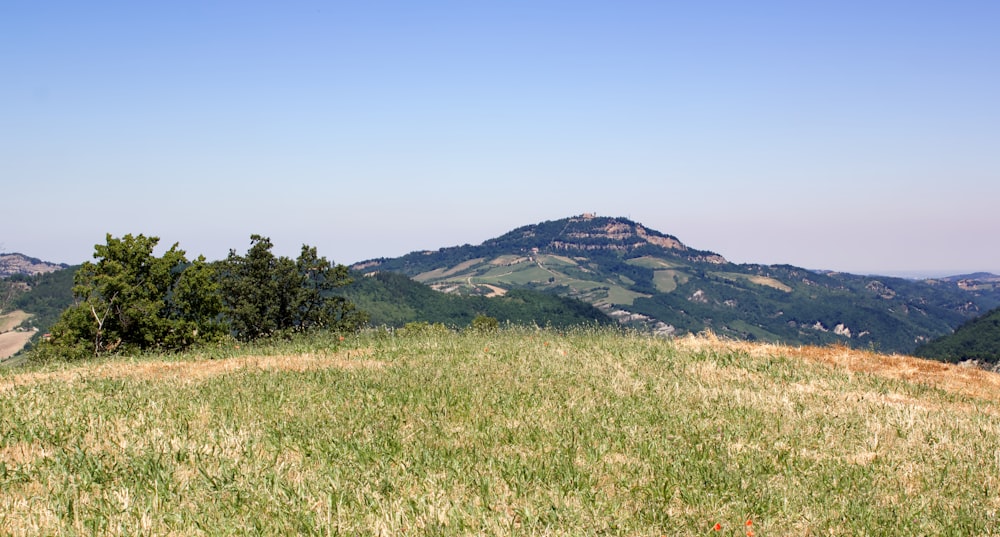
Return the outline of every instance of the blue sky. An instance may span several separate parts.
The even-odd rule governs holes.
[[[195,2],[0,2],[0,182],[6,199],[0,249],[74,264],[88,259],[105,234],[145,233],[214,260],[247,248],[251,232],[271,236],[279,253],[292,255],[306,242],[339,263],[486,240],[519,226],[588,212],[631,218],[700,249],[714,250],[737,262],[781,263],[859,273],[1000,271],[1000,34],[1000,3],[988,1],[619,2],[227,2],[206,0]]]

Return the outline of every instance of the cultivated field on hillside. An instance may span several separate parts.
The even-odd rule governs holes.
[[[1000,535],[1000,384],[996,375],[973,369],[838,348],[796,348],[735,343],[708,337],[667,340],[601,330],[555,331],[511,329],[491,334],[421,334],[406,336],[374,331],[347,338],[312,339],[269,346],[229,346],[181,356],[147,357],[0,371],[0,534],[347,535],[749,535]]]
[[[0,333],[10,331],[32,316],[20,310],[16,310],[4,314],[0,314]]]
[[[27,344],[36,332],[32,331],[19,331],[13,330],[26,320],[32,316],[20,310],[16,310],[5,314],[0,315],[0,361],[4,360],[18,352]]]

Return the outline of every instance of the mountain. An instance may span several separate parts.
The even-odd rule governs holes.
[[[1000,307],[981,316],[962,324],[952,333],[938,338],[919,346],[913,353],[917,356],[955,363],[967,360],[972,360],[985,364],[995,366],[1000,363]]]
[[[442,292],[469,295],[492,295],[519,288],[540,291],[587,301],[625,324],[640,325],[664,334],[694,333],[707,330],[729,337],[796,344],[839,344],[897,352],[912,352],[919,344],[948,333],[968,319],[1000,305],[1000,290],[986,277],[918,280],[815,271],[788,265],[733,264],[715,252],[690,248],[678,239],[624,218],[602,217],[588,214],[521,227],[478,245],[467,245],[411,253],[401,257],[375,259],[355,264],[352,268],[365,273],[399,272]]]
[[[69,267],[65,264],[56,264],[47,262],[18,253],[10,253],[6,254],[0,254],[0,278],[17,274],[30,275],[49,273]]]

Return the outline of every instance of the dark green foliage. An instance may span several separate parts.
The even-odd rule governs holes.
[[[272,245],[270,241],[257,235],[252,235],[250,248],[245,256],[240,256],[233,249],[225,262],[220,264],[219,274],[225,306],[230,316],[232,329],[241,339],[253,339],[277,331],[279,318],[278,261],[271,251]]]
[[[50,339],[39,344],[34,354],[36,360],[97,356],[118,352],[167,351],[184,349],[198,343],[210,342],[232,335],[242,340],[250,340],[274,334],[289,334],[318,329],[351,329],[365,320],[345,298],[331,294],[332,290],[350,282],[346,266],[336,266],[317,254],[315,248],[304,246],[298,260],[273,256],[269,239],[254,234],[250,250],[245,257],[232,252],[224,263],[208,263],[203,256],[190,263],[176,243],[160,257],[152,255],[159,238],[127,235],[118,240],[109,234],[105,245],[95,245],[95,262],[84,263],[76,272],[64,271],[75,279],[71,294],[76,301],[63,311],[59,320],[52,328]],[[51,287],[52,303],[59,304],[57,289],[65,287],[53,276],[51,286],[39,284],[30,305],[40,303],[46,295],[40,293]]]
[[[8,311],[11,305],[20,293],[18,287],[6,279],[0,279],[0,313]]]
[[[995,364],[1000,363],[1000,307],[982,316],[962,324],[951,334],[943,336],[922,345],[916,349],[915,355],[954,363],[965,360],[975,360],[989,364]]]
[[[280,333],[304,332],[313,329],[352,329],[364,320],[351,303],[342,297],[331,294],[333,289],[349,284],[351,280],[344,265],[335,266],[324,257],[319,257],[315,248],[304,245],[297,261],[283,256],[277,257],[271,252],[272,244],[268,238],[253,234],[250,248],[244,257],[232,250],[226,260],[220,264],[219,279],[222,299],[234,336],[241,340],[251,340]]]
[[[696,332],[709,329],[721,335],[743,339],[757,339],[794,344],[824,344],[841,343],[856,347],[875,348],[885,351],[911,352],[921,336],[946,333],[966,318],[959,312],[946,306],[959,290],[942,295],[938,288],[901,279],[887,278],[880,279],[842,274],[828,276],[803,270],[771,267],[770,276],[791,284],[792,292],[785,292],[763,286],[741,285],[706,273],[680,286],[673,293],[658,293],[648,298],[637,299],[631,309],[664,321],[684,332]],[[866,288],[877,280],[896,290],[896,295],[885,299]],[[732,272],[753,270],[755,266],[748,265],[726,268]],[[833,331],[839,326],[851,332],[838,334]],[[698,293],[698,300],[691,299]]]
[[[70,357],[95,356],[119,351],[170,350],[182,349],[194,343],[211,339],[223,333],[217,319],[220,312],[218,304],[209,298],[196,296],[211,293],[211,269],[201,257],[191,266],[176,243],[160,257],[153,256],[153,251],[160,239],[154,237],[126,235],[119,240],[108,233],[105,244],[95,245],[94,262],[86,262],[75,272],[73,292],[75,303],[66,310],[52,329],[52,338],[42,349],[49,346],[57,353]],[[192,274],[186,275],[186,267],[192,269]]]

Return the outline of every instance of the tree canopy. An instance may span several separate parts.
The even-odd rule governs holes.
[[[347,299],[330,294],[331,289],[350,283],[346,268],[317,255],[316,248],[304,245],[298,260],[274,256],[270,239],[257,235],[251,236],[251,247],[244,257],[232,251],[224,262],[208,263],[202,255],[190,262],[176,243],[159,256],[153,255],[160,238],[129,234],[117,239],[108,233],[105,244],[95,245],[94,262],[83,263],[74,278],[74,304],[65,310],[52,329],[48,347],[53,353],[67,357],[97,356],[111,353],[153,350],[177,350],[229,336],[242,340],[250,340],[281,333],[302,332],[314,329],[351,329],[365,320]]]
[[[271,252],[272,244],[268,238],[253,234],[247,255],[239,255],[233,250],[220,266],[220,280],[224,305],[229,316],[233,335],[242,340],[250,340],[278,333],[301,332],[319,328],[342,329],[352,328],[363,322],[363,318],[350,301],[329,293],[334,289],[351,283],[347,267],[340,265],[335,266],[324,257],[319,257],[315,248],[304,244],[298,258],[277,257]]]

